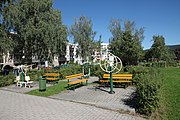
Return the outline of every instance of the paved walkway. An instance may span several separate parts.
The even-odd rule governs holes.
[[[14,84],[9,86],[1,87],[0,86],[0,90],[4,90],[9,91],[20,93],[25,93],[31,91],[35,89],[39,89],[39,82],[38,81],[34,81],[32,84],[33,87],[29,88],[22,87],[18,87]],[[49,86],[52,86],[52,84],[46,84],[47,88]]]
[[[66,91],[62,93],[51,96],[49,97],[63,100],[71,101],[76,102],[78,102],[95,106],[99,107],[113,110],[123,112],[134,114],[135,114],[135,104],[132,102],[134,101],[130,99],[133,94],[133,93],[135,90],[135,88],[133,87],[129,87],[125,89],[123,88],[114,88],[115,94],[109,94],[109,88],[105,88],[97,89],[95,91],[95,86],[93,85],[89,85],[91,86],[85,86],[75,89],[75,91],[72,90]]]
[[[30,120],[69,120],[102,120],[140,120],[144,118],[135,116],[134,104],[131,99],[129,103],[129,99],[135,90],[133,87],[128,87],[127,89],[121,88],[114,88],[115,94],[108,94],[109,88],[98,89],[95,91],[94,85],[85,86],[78,88],[74,91],[70,90],[71,91],[66,91],[56,95],[50,96],[49,98],[33,96],[24,94],[23,93],[39,88],[38,82],[34,82],[33,87],[31,88],[21,88],[14,85],[4,87],[0,88],[0,120],[20,120],[18,119],[25,120],[23,119]],[[91,77],[88,82],[91,83],[98,80],[97,77]],[[47,86],[51,86],[48,83]]]
[[[33,96],[25,94],[17,93],[8,91],[0,90],[0,120],[141,120],[142,118],[126,114],[121,114],[117,112],[103,109],[92,106],[81,104],[65,101],[47,98],[43,97]]]

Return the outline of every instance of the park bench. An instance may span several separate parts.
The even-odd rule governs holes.
[[[113,83],[119,84],[119,82],[122,86],[123,84],[125,89],[129,84],[130,83],[132,83],[132,74],[112,74],[112,79]],[[110,82],[110,74],[104,74],[103,76],[103,80],[100,80],[100,83],[104,83],[104,86],[108,83]]]
[[[44,77],[45,77],[47,82],[56,82],[56,84],[59,80],[60,74],[58,73],[45,73]]]
[[[68,89],[71,87],[73,87],[73,90],[75,90],[75,86],[78,85],[83,85],[83,84],[85,81],[87,86],[87,84],[88,78],[83,78],[84,75],[81,73],[79,74],[77,74],[66,76],[66,78],[68,81]]]

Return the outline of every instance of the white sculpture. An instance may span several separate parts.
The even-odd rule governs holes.
[[[107,58],[106,59],[102,61],[101,59],[100,64],[100,66],[102,70],[108,73],[112,72],[113,73],[118,73],[122,68],[122,62],[120,58],[116,56],[109,52],[108,51]],[[110,67],[111,65],[111,69],[110,71]]]

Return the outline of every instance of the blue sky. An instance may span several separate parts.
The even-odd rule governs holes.
[[[167,45],[169,45],[180,44],[180,0],[54,0],[53,8],[60,10],[62,13],[62,17],[63,23],[69,27],[69,29],[73,23],[74,25],[74,18],[76,17],[78,18],[83,15],[91,18],[93,23],[93,30],[97,32],[96,38],[98,39],[100,34],[101,36],[102,34],[102,40],[107,43],[108,42],[110,37],[112,36],[108,28],[111,19],[113,18],[122,20],[122,22],[125,20],[135,21],[136,25],[136,28],[144,27],[145,31],[144,35],[145,37],[142,43],[142,46],[146,49],[151,47],[152,43],[152,36],[155,35],[162,35],[165,37],[165,41]]]

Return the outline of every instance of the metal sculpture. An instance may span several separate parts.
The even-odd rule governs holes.
[[[110,74],[110,94],[116,93],[113,91],[113,87],[112,74],[114,73],[118,73],[122,68],[122,62],[120,58],[109,52],[107,54],[107,58],[104,60],[100,60],[100,68],[104,71]]]

